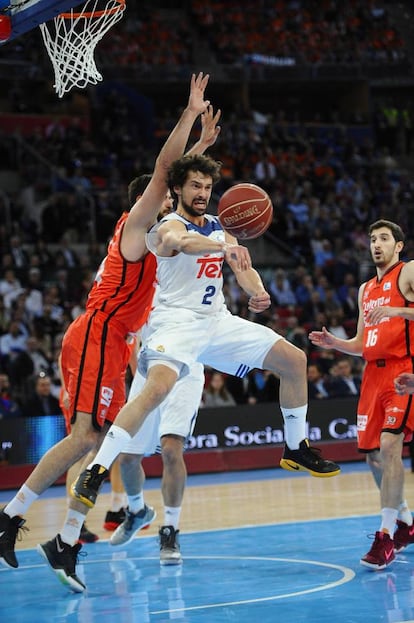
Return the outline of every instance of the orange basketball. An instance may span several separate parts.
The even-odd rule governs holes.
[[[256,185],[248,183],[240,183],[229,188],[221,197],[218,204],[218,217],[223,229],[238,239],[247,240],[256,238],[263,234],[271,224],[273,216],[273,207],[269,196],[263,189]]]

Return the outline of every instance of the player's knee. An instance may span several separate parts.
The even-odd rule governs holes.
[[[87,434],[86,433],[84,440],[84,444],[87,451],[97,450],[99,442],[99,436],[95,432],[91,432]]]
[[[305,352],[303,350],[295,348],[294,356],[295,364],[299,369],[299,371],[305,373],[306,375],[307,367],[307,356]]]
[[[70,439],[73,446],[75,446],[81,455],[85,454],[96,448],[98,441],[98,436],[97,432],[93,431],[82,432],[82,435],[76,434],[71,433],[68,439]]]
[[[273,347],[265,359],[263,367],[277,373],[280,377],[306,378],[307,362],[307,357],[305,352],[285,340],[279,340]]]
[[[162,458],[165,465],[170,465],[178,462],[183,460],[183,454],[184,442],[183,438],[175,436],[164,436],[161,440],[161,444]]]
[[[402,448],[403,442],[403,437],[400,433],[400,435],[388,433],[382,433],[380,443],[380,451],[381,457],[385,460],[393,459],[395,457],[401,457]]]
[[[131,467],[136,465],[138,466],[141,460],[141,455],[134,454],[128,453],[121,453],[118,459],[121,466]]]

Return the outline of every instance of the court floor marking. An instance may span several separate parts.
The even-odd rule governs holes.
[[[226,602],[220,602],[213,604],[202,605],[155,611],[150,611],[151,615],[165,614],[177,612],[182,612],[225,607],[260,603],[289,598],[331,589],[351,581],[355,577],[355,573],[352,569],[339,565],[308,560],[290,558],[247,556],[186,556],[186,559],[201,560],[236,560],[267,561],[282,562],[304,564],[319,566],[337,570],[343,573],[343,577],[338,580],[316,587],[299,591],[266,597]]]
[[[345,566],[305,559],[288,558],[261,556],[209,556],[202,555],[198,556],[186,556],[186,560],[192,560],[251,561],[263,562],[264,561],[311,565],[337,570],[342,573],[342,577],[337,580],[314,587],[279,595],[272,595],[267,597],[255,598],[233,601],[222,602],[177,608],[149,611],[149,615],[155,615],[168,614],[193,611],[261,603],[291,598],[327,590],[335,588],[353,580],[355,576],[355,572],[351,569]],[[101,558],[97,560],[82,561],[82,566],[115,562],[114,558]],[[128,560],[146,561],[158,561],[159,557],[147,556],[128,556]],[[26,570],[45,568],[44,564],[19,565],[19,569]],[[8,571],[3,567],[0,571]]]

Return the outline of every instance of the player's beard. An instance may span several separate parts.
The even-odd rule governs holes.
[[[383,252],[377,257],[376,258],[375,253],[372,257],[374,264],[377,268],[382,269],[388,266],[393,262],[394,252],[390,253],[392,252],[386,253],[388,252]]]
[[[187,204],[182,197],[181,203],[183,210],[189,215],[193,217],[197,217],[204,216],[205,213],[207,208],[207,205],[204,206],[204,210],[201,213],[193,208],[192,205]]]

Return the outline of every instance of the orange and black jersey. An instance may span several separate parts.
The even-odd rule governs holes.
[[[414,322],[400,317],[385,317],[377,324],[373,325],[368,322],[367,317],[371,310],[379,306],[402,307],[414,308],[414,303],[407,300],[401,293],[398,282],[404,263],[400,261],[388,270],[380,280],[376,277],[368,281],[365,285],[362,297],[362,311],[365,322],[363,340],[363,358],[367,361],[383,359],[410,357],[414,356]]]
[[[156,259],[151,253],[147,253],[144,258],[136,262],[128,262],[122,255],[120,249],[120,242],[123,228],[129,213],[125,212],[118,221],[113,236],[108,245],[108,252],[97,272],[94,283],[87,299],[86,310],[90,312],[100,311],[123,325],[126,333],[134,333],[140,329],[145,322],[151,307],[155,287]]]

